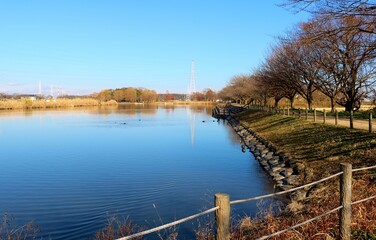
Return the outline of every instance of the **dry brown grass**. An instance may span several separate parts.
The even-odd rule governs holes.
[[[37,236],[40,231],[40,229],[36,224],[31,221],[23,225],[15,225],[14,222],[14,217],[10,215],[6,212],[3,212],[2,214],[0,226],[0,240],[12,240],[33,239],[38,239]]]
[[[127,218],[120,220],[116,217],[112,216],[108,217],[108,221],[107,225],[95,234],[95,240],[110,240],[119,238],[123,237],[142,231],[143,229],[135,224],[130,220]],[[142,239],[142,237],[137,237],[139,238],[134,238],[137,239]]]
[[[73,99],[67,99],[35,100],[33,101],[29,99],[13,100],[4,100],[0,101],[0,110],[33,109],[44,109],[61,108],[84,107],[93,106],[106,105],[117,105],[117,102],[113,100],[106,102],[99,102],[98,100],[91,98],[77,98]]]
[[[312,194],[310,198],[305,201],[304,206],[300,211],[291,212],[286,209],[277,216],[273,215],[267,208],[262,208],[255,218],[246,217],[238,225],[232,236],[232,239],[255,239],[276,232],[305,221],[326,212],[339,206],[339,189],[338,181],[335,182],[331,182],[332,186],[324,188]],[[295,239],[339,239],[339,213],[336,212],[317,220],[270,239]],[[376,200],[371,200],[360,204],[353,205],[352,210],[352,239],[375,239],[376,235]],[[369,176],[357,176],[354,181],[353,190],[353,202],[376,194],[376,185],[374,180]]]
[[[117,106],[118,104],[119,103],[114,100],[108,100],[110,101],[101,102],[100,105],[107,106]]]

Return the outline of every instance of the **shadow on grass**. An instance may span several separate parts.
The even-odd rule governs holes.
[[[366,163],[371,163],[375,164],[376,148],[376,135],[359,130],[355,130],[318,123],[314,123],[300,119],[260,112],[250,112],[246,115],[240,117],[251,129],[270,141],[280,150],[286,152],[295,159],[303,161],[320,173],[336,171],[340,162],[349,162],[359,165],[363,165]]]

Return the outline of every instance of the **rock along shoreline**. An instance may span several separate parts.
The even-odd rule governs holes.
[[[288,157],[282,152],[278,151],[274,145],[259,135],[247,126],[242,123],[236,118],[231,115],[217,115],[214,113],[212,117],[221,118],[227,121],[240,138],[243,149],[247,148],[251,152],[252,152],[255,158],[270,176],[276,184],[277,187],[283,190],[288,190],[299,186],[303,183],[305,166],[303,164]],[[290,199],[298,201],[302,200],[306,198],[310,189],[301,189],[290,195]]]

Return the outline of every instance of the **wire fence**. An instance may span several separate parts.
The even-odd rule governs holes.
[[[122,238],[116,239],[119,240],[126,240],[131,239],[145,235],[155,232],[157,232],[164,229],[180,224],[207,214],[214,212],[220,208],[218,207],[214,207],[205,211],[182,219],[157,227],[128,236]]]
[[[340,210],[341,211],[340,230],[340,235],[341,239],[350,239],[351,210],[351,206],[357,204],[374,199],[376,198],[376,195],[374,195],[351,203],[351,189],[352,173],[355,172],[376,169],[376,165],[368,167],[353,169],[351,164],[341,164],[342,171],[314,182],[309,183],[298,187],[276,193],[259,196],[246,199],[236,200],[230,202],[228,194],[216,194],[216,206],[207,210],[181,219],[170,223],[134,234],[124,237],[116,239],[119,240],[127,240],[143,236],[155,232],[192,220],[201,216],[215,212],[216,214],[216,232],[217,236],[216,239],[229,239],[230,229],[223,229],[223,225],[229,228],[230,224],[230,205],[248,202],[277,196],[285,194],[318,184],[339,176],[341,177],[341,200],[340,198],[341,205],[315,217],[295,225],[271,234],[259,238],[256,240],[264,240],[281,234],[294,229]],[[222,222],[224,221],[229,221],[226,223]]]
[[[315,122],[321,121],[325,124],[331,124],[338,125],[347,126],[352,129],[353,128],[368,130],[370,133],[375,132],[375,128],[372,127],[375,123],[375,119],[373,119],[372,112],[370,111],[367,116],[361,116],[358,119],[351,110],[348,116],[341,116],[337,110],[333,113],[326,112],[326,108],[321,111],[317,111],[316,109],[311,110],[305,109],[298,109],[286,107],[282,108],[259,105],[247,105],[242,107],[244,108],[271,112],[287,116],[309,119]]]

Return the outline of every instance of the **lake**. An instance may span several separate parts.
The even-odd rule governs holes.
[[[211,106],[140,105],[120,105],[116,107],[75,109],[71,110],[5,111],[0,112],[0,144],[1,148],[0,163],[0,212],[6,212],[14,216],[14,224],[24,224],[32,219],[41,229],[41,238],[46,239],[93,239],[96,232],[105,226],[111,216],[128,217],[136,224],[150,228],[194,214],[213,206],[213,195],[218,192],[230,193],[231,200],[246,198],[272,192],[273,184],[249,151],[243,153],[238,137],[228,125],[211,117]],[[194,229],[198,224],[202,224],[207,218],[195,219],[178,227],[179,239],[194,239]],[[232,216],[254,215],[257,210],[256,202],[232,206]],[[155,239],[156,235],[147,235],[145,239]]]

